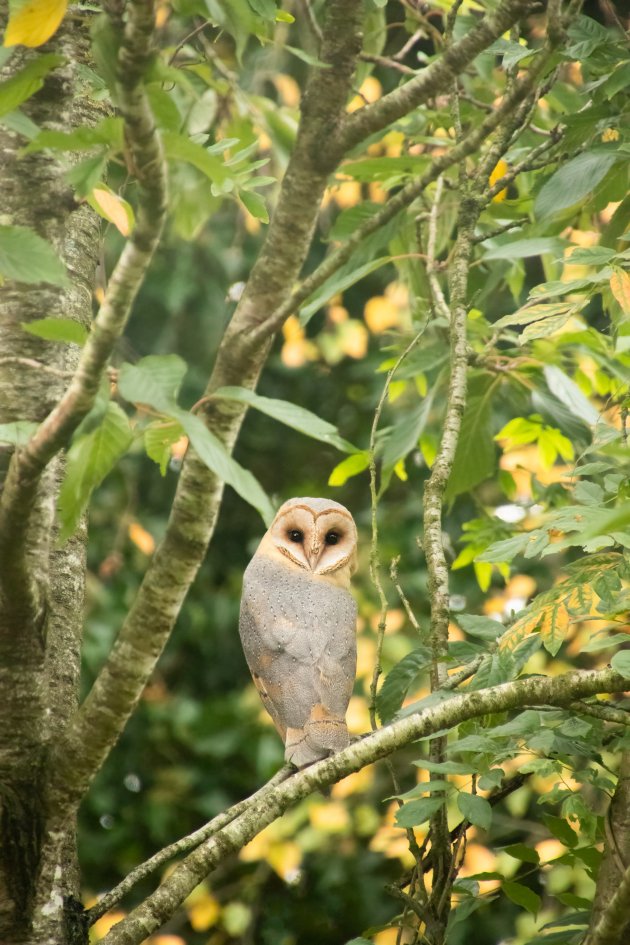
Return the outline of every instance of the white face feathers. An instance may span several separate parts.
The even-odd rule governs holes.
[[[282,555],[296,566],[317,575],[325,575],[347,568],[349,577],[356,569],[356,551],[357,533],[353,518],[346,508],[333,500],[314,498],[297,498],[288,501],[279,510],[267,534],[263,540],[269,550],[270,544]]]

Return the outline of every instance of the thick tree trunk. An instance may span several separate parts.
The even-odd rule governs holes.
[[[49,751],[77,705],[85,570],[84,533],[59,548],[56,543],[55,507],[62,470],[62,458],[51,464],[41,482],[36,511],[27,539],[28,576],[17,574],[0,584],[0,828],[0,941],[4,943],[48,942],[63,945],[81,940],[74,824],[58,821],[54,802],[47,796]],[[89,325],[100,235],[98,219],[86,204],[77,205],[57,157],[44,152],[22,157],[25,138],[2,127],[0,131],[0,188],[3,194],[3,223],[30,227],[54,244],[66,264],[73,285],[67,290],[7,281],[0,291],[0,424],[18,420],[42,421],[65,387],[65,374],[75,367],[79,351],[72,345],[45,342],[23,331],[22,323],[54,314]],[[78,67],[88,58],[87,28],[73,23],[45,47],[64,54],[65,62],[48,76],[44,87],[21,108],[38,126],[66,130],[78,124],[93,124],[103,116],[103,104],[92,101],[84,82],[77,81]],[[12,75],[34,54],[17,47],[3,73]],[[6,472],[10,449],[0,443],[0,477]],[[9,550],[0,566],[5,576],[13,570]]]

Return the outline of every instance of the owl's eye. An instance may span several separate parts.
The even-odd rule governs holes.
[[[329,531],[325,537],[325,543],[328,545],[335,545],[338,543],[340,536],[337,532],[333,531]]]
[[[302,542],[304,536],[302,531],[297,529],[293,529],[288,532],[288,536],[290,540],[295,543]]]

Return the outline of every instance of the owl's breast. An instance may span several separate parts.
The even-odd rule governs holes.
[[[322,659],[335,661],[344,657],[354,646],[357,608],[354,600],[347,590],[259,555],[253,558],[244,575],[242,621],[246,620],[257,640],[250,638],[250,643],[293,656],[299,661],[318,662]]]

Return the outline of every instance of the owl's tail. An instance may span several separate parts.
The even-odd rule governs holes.
[[[320,704],[313,707],[309,718],[302,729],[287,728],[285,747],[285,759],[299,768],[303,768],[308,765],[346,747],[349,743],[349,735],[345,720],[334,716]]]

